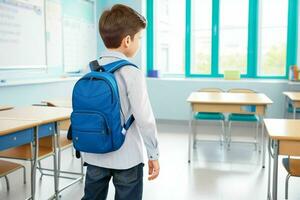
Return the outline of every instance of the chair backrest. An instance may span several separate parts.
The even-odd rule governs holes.
[[[288,172],[291,176],[298,176],[299,178],[300,174],[300,159],[289,158],[285,158],[283,162],[284,166]],[[287,162],[289,163],[284,163]]]
[[[234,89],[229,89],[228,92],[231,93],[256,93],[256,91],[250,89],[238,88],[232,88]]]
[[[217,88],[203,88],[198,90],[200,92],[225,92],[221,89]]]

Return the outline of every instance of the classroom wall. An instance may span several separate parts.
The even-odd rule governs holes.
[[[148,78],[147,81],[149,94],[155,117],[158,119],[187,120],[189,116],[189,106],[186,99],[191,92],[206,87],[218,87],[226,90],[230,88],[249,88],[264,93],[274,101],[274,104],[268,108],[267,116],[272,117],[283,117],[284,98],[281,92],[288,90],[300,90],[300,84],[289,84],[289,82],[285,80],[261,80],[255,79],[253,80],[227,81],[219,79],[164,79],[154,79]],[[46,99],[62,99],[71,98],[71,92],[76,79],[71,78],[69,79],[61,79],[45,81],[31,81],[23,83],[23,85],[17,84],[0,84],[0,104],[8,104],[17,106],[34,104]],[[107,8],[116,3],[124,3],[124,0],[122,1],[113,0],[107,1],[97,0],[97,15],[99,16],[103,9]],[[140,12],[143,6],[141,0],[129,0],[125,3],[131,6]],[[100,39],[98,41],[98,53],[103,50],[103,45]],[[141,54],[138,54],[135,63],[140,64],[142,62],[142,58]]]
[[[247,88],[264,93],[274,102],[267,110],[267,116],[270,117],[279,118],[283,117],[284,105],[284,97],[282,93],[283,91],[292,90],[296,90],[300,91],[300,84],[289,84],[289,82],[285,80],[249,80],[231,81],[219,79],[153,79],[149,78],[147,79],[149,94],[150,98],[155,115],[156,118],[161,119],[184,120],[189,119],[189,105],[186,100],[191,92],[207,87],[217,87],[226,91],[231,88]]]
[[[15,84],[3,86],[0,86],[0,105],[4,105],[23,106],[39,103],[43,100],[64,99],[70,99],[73,87],[77,78],[70,78],[68,79],[61,79],[44,81],[42,80],[32,82],[28,81],[21,84]]]
[[[268,117],[280,118],[283,117],[284,105],[284,97],[282,93],[283,91],[292,90],[296,90],[300,91],[300,84],[294,83],[290,84],[288,81],[282,80],[251,80],[231,81],[227,81],[219,79],[159,79],[147,78],[148,91],[150,99],[156,119],[177,120],[189,120],[189,105],[186,100],[190,93],[204,87],[218,87],[224,90],[227,90],[231,88],[247,88],[255,90],[255,91],[265,93],[268,97],[272,99],[274,103],[268,107],[267,114]],[[29,83],[22,85],[0,86],[0,104],[6,104],[18,106],[28,105],[41,102],[42,100],[49,99],[70,99],[73,86],[77,78],[71,78],[66,80],[53,80],[53,82],[35,83]]]

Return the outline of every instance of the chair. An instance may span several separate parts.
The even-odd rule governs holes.
[[[300,177],[300,159],[296,159],[288,157],[289,158],[283,158],[282,161],[284,167],[288,173],[286,177],[285,184],[285,199],[288,199],[288,185],[289,179],[291,176]]]
[[[293,114],[294,112],[294,108],[291,102],[288,103],[287,111],[289,114]],[[296,115],[300,113],[300,108],[296,108]]]
[[[228,144],[228,150],[230,149],[231,139],[231,128],[232,122],[254,122],[256,123],[256,127],[255,144],[255,150],[257,149],[258,127],[259,129],[259,118],[257,115],[253,114],[244,114],[230,113],[228,117],[228,136],[227,140]],[[255,91],[248,89],[240,89],[236,88],[238,89],[231,89],[227,91],[230,93],[256,93]]]
[[[195,120],[204,121],[220,121],[222,126],[222,134],[220,134],[220,145],[224,144],[223,143],[223,140],[225,136],[225,117],[223,113],[215,112],[199,112],[195,114],[194,117]],[[204,88],[197,91],[200,92],[222,92],[224,91],[218,88]],[[193,135],[193,136],[195,140],[196,134]],[[195,147],[195,142],[194,145],[193,143],[194,147]]]
[[[60,176],[61,167],[61,163],[62,151],[67,150],[65,149],[71,148],[71,153],[74,158],[73,142],[67,139],[67,135],[66,133],[64,134],[61,132],[67,132],[69,128],[70,124],[70,120],[64,120],[66,121],[61,121],[59,124],[59,128],[60,132],[57,137],[58,137],[57,145],[58,155],[58,176]],[[45,174],[44,170],[52,171],[44,168],[43,169],[40,161],[38,161],[38,165],[37,169],[38,169],[41,175],[40,179],[42,179],[43,175],[51,175],[46,173]],[[80,173],[72,172],[68,172],[68,173],[77,175],[81,175],[83,177],[84,172],[83,169],[83,159],[81,156],[81,171]],[[57,107],[53,104],[48,103],[50,102],[46,102],[45,101],[46,105],[43,104],[45,102],[42,102],[42,104],[37,104],[34,105],[38,106],[44,106]],[[67,107],[69,106],[68,101],[56,101],[59,102],[63,102],[62,107],[66,106]]]
[[[17,170],[22,168],[23,170],[23,183],[26,184],[26,170],[24,166],[20,164],[3,160],[0,160],[0,178],[4,177],[6,181],[7,191],[11,190],[10,189],[9,181],[7,177],[8,174],[12,173]]]
[[[67,134],[66,132],[70,124],[70,122],[71,121],[67,120],[59,123],[60,134],[58,135],[57,148],[58,152],[57,156],[58,160],[57,165],[58,163],[58,176],[60,176],[60,172],[66,173],[65,172],[61,170],[61,163],[62,151],[71,148],[72,156],[74,156],[73,151],[73,142],[67,139]],[[43,169],[40,161],[38,161],[38,165],[37,169],[38,169],[41,175],[40,179],[42,179],[43,175],[50,175],[52,174],[45,173],[44,170],[51,171],[53,171],[44,168]],[[74,172],[67,172],[67,173],[71,174],[80,175],[82,178],[84,174],[83,167],[83,159],[82,157],[80,158],[81,164],[80,173]]]

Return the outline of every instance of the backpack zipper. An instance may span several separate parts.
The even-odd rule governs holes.
[[[93,79],[102,80],[108,84],[111,92],[112,93],[111,102],[112,103],[113,103],[113,99],[114,93],[112,88],[113,86],[112,85],[107,79],[98,77],[91,77],[88,79],[92,80]],[[86,79],[88,78],[83,78]]]

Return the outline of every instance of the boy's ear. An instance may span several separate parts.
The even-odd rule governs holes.
[[[123,40],[124,47],[127,47],[125,48],[129,47],[130,43],[131,43],[131,39],[130,35],[127,35]]]

